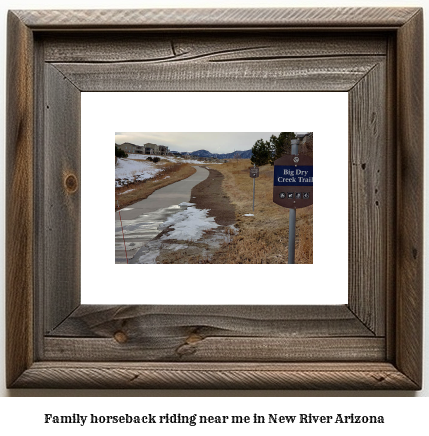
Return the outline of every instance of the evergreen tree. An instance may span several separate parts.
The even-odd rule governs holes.
[[[272,135],[270,139],[270,145],[271,153],[269,163],[273,166],[275,160],[286,154],[291,154],[291,140],[296,138],[295,132],[281,132],[278,137]]]
[[[252,164],[256,164],[257,167],[267,164],[269,161],[271,153],[270,142],[261,139],[256,142],[252,148],[252,156],[251,160]]]
[[[127,158],[128,156],[128,155],[124,150],[120,149],[115,145],[115,156],[119,158]]]
[[[291,140],[296,138],[295,132],[281,132],[278,137],[274,135],[272,135],[269,141],[258,140],[252,148],[252,155],[251,162],[259,166],[269,163],[273,166],[275,160],[286,154],[291,154]]]

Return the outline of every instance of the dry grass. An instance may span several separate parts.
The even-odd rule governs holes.
[[[236,214],[239,233],[214,256],[210,263],[270,263],[287,263],[288,255],[288,240],[289,210],[275,204],[272,199],[273,185],[273,168],[270,164],[260,168],[260,177],[256,179],[255,210],[252,212],[253,188],[253,179],[249,177],[250,160],[230,160],[227,164],[212,166],[224,174],[223,189],[230,199],[236,206]],[[313,263],[313,206],[297,210],[295,263]],[[243,216],[253,212],[253,217]]]
[[[141,182],[137,182],[115,189],[115,210],[118,210],[118,203],[120,208],[128,206],[146,198],[156,190],[186,178],[197,172],[190,164],[182,163],[161,162],[156,165],[164,170],[154,177]]]

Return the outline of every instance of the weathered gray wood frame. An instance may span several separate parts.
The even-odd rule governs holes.
[[[7,387],[130,388],[361,389],[421,389],[422,379],[423,158],[423,69],[422,54],[423,12],[416,8],[342,8],[298,9],[77,11],[11,11],[8,16],[7,120],[7,254]],[[89,91],[217,90],[240,91],[336,90],[349,92],[349,303],[345,306],[108,306],[80,306],[80,92]],[[285,34],[291,39],[290,45],[282,43]],[[252,45],[259,38],[264,44]]]

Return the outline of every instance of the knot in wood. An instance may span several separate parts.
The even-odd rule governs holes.
[[[77,191],[78,185],[77,179],[75,175],[71,174],[67,176],[65,180],[65,186],[67,190],[69,193],[73,193]]]
[[[127,340],[128,339],[125,333],[121,331],[117,331],[114,335],[114,339],[119,343],[125,343]]]
[[[200,341],[203,339],[201,336],[195,333],[191,333],[189,337],[187,338],[185,343],[189,345]]]

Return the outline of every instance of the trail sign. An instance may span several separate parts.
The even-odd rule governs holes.
[[[259,168],[255,167],[256,168],[250,168],[250,176],[251,178],[255,178],[259,177]]]
[[[254,212],[255,198],[255,180],[258,176],[259,178],[259,168],[258,168],[255,163],[253,168],[250,168],[250,177],[253,178],[253,210]]]
[[[306,207],[313,204],[313,161],[311,157],[303,155],[285,155],[274,162],[274,175],[273,198],[273,202],[283,207],[294,209]]]

